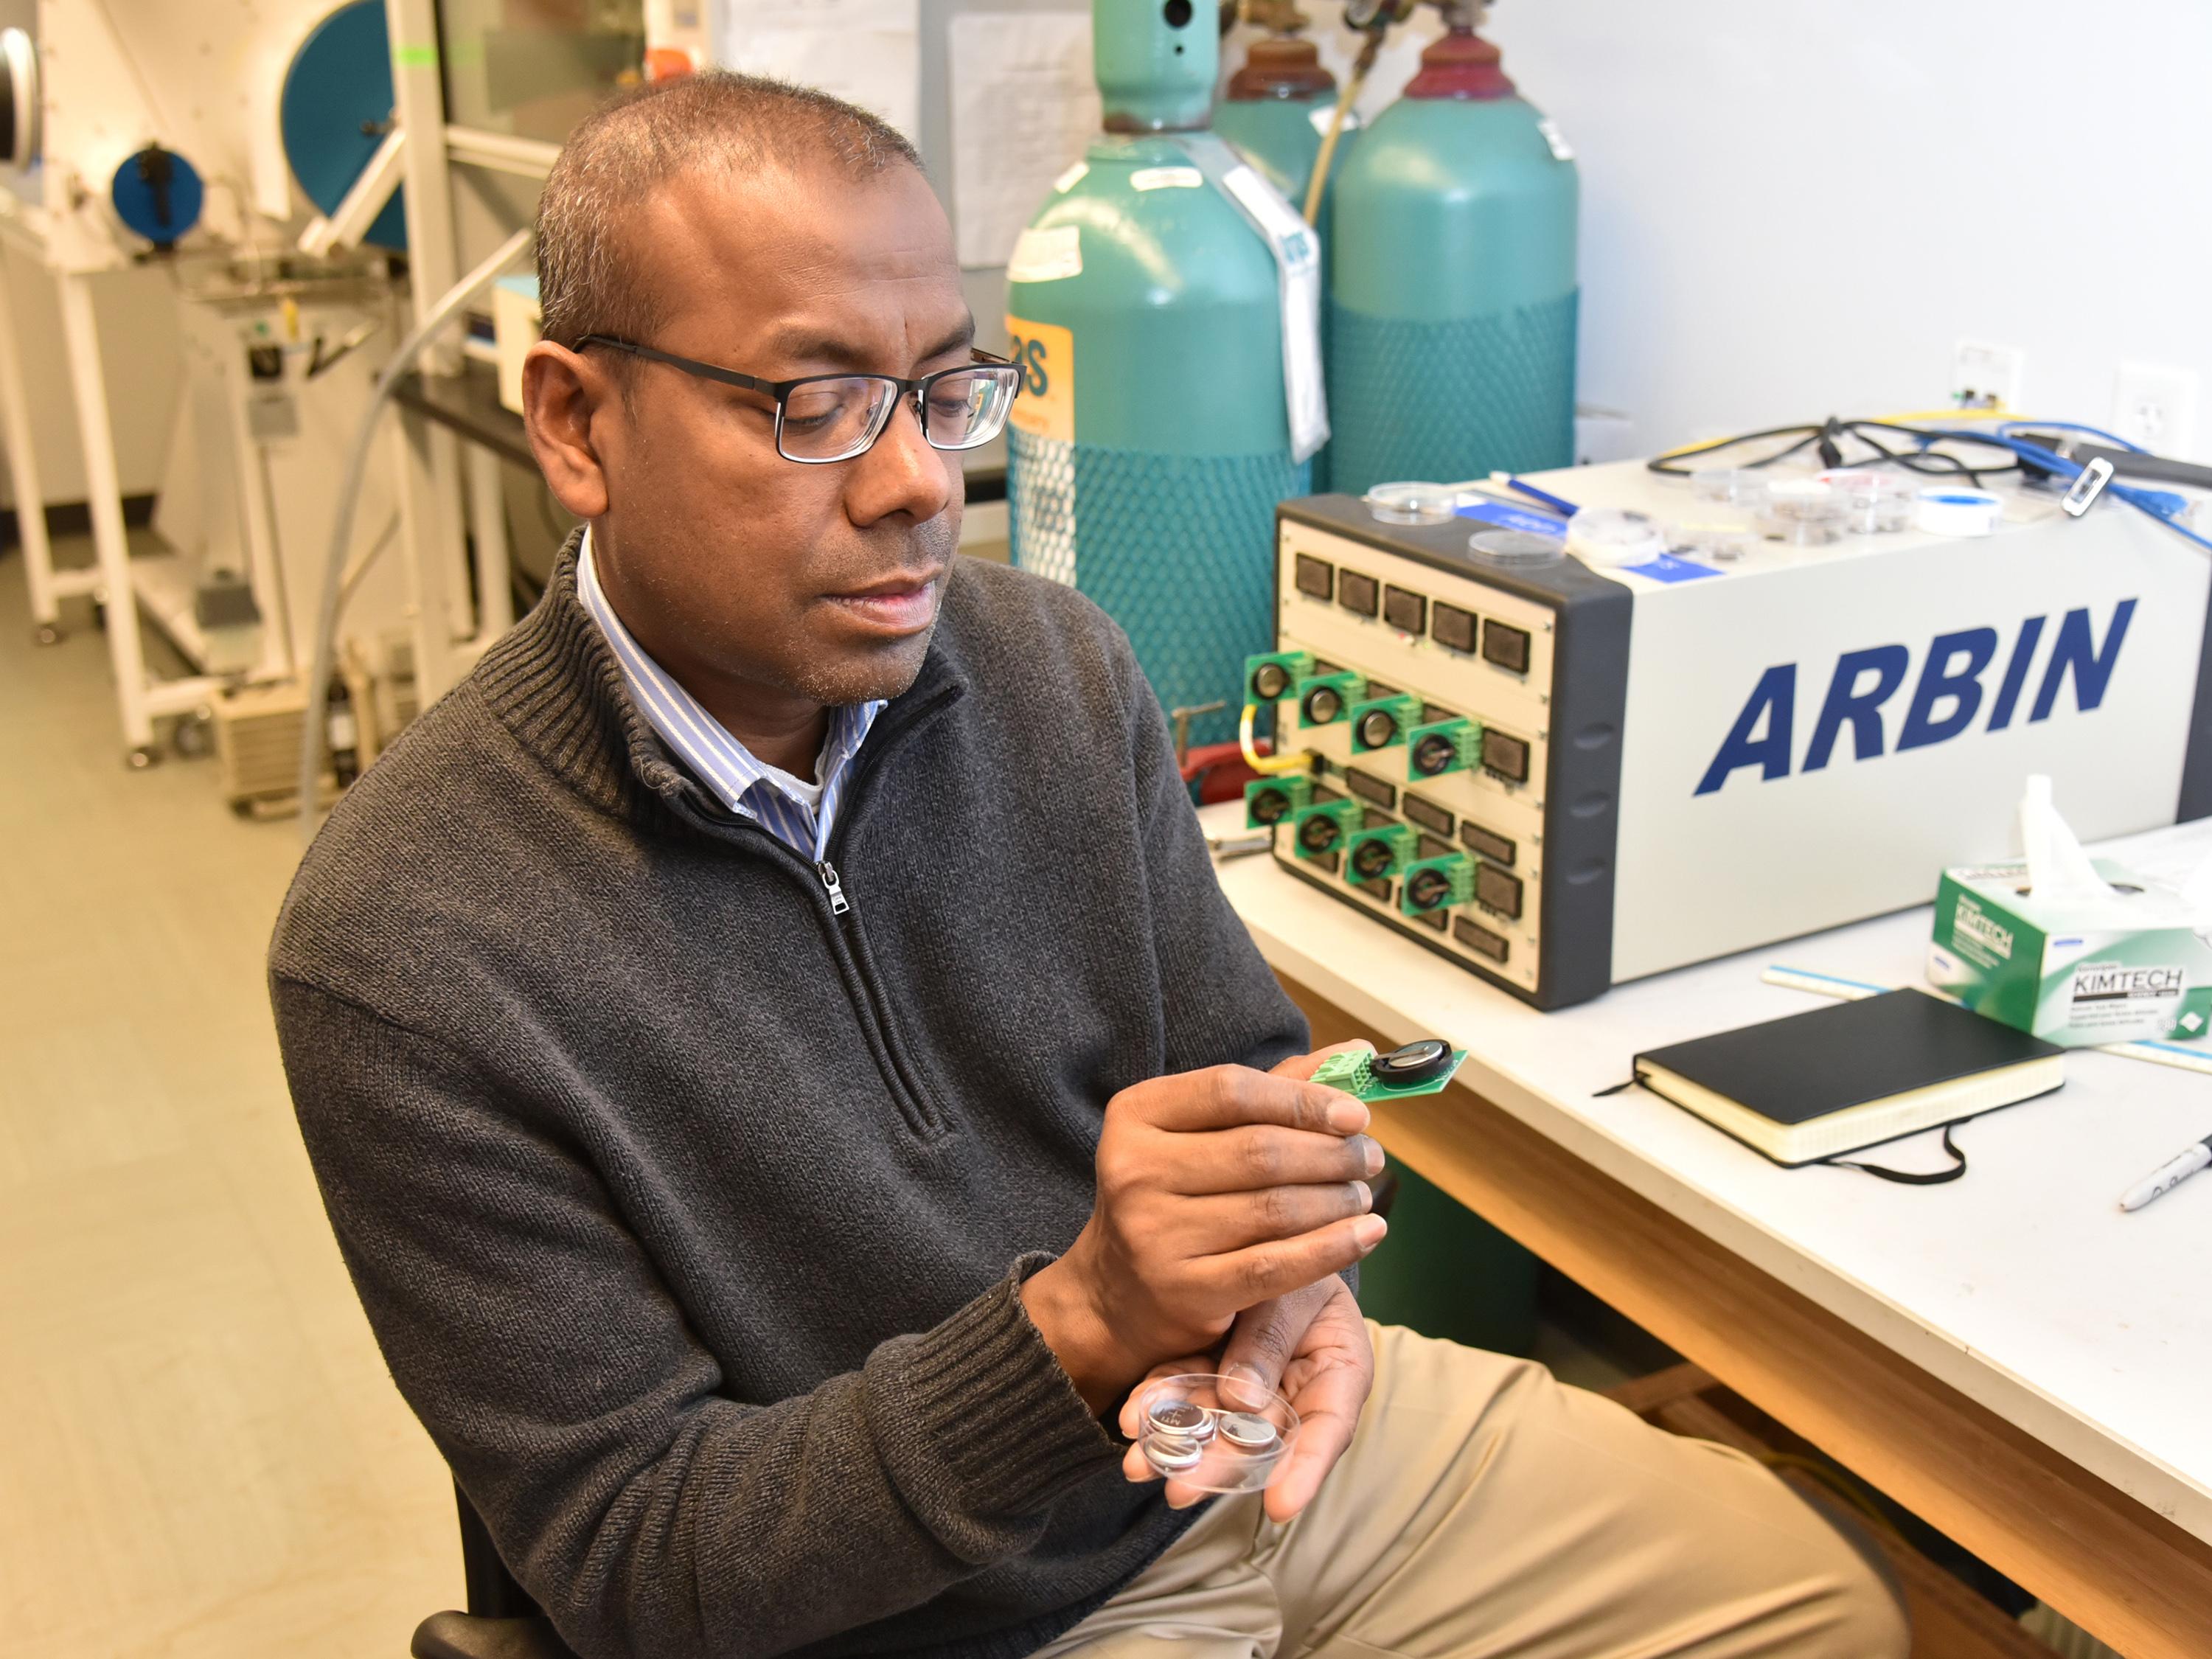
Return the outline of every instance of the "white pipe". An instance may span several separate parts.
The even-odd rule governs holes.
[[[380,371],[356,433],[337,498],[337,507],[323,576],[319,614],[309,676],[301,751],[299,792],[303,845],[312,841],[316,825],[314,811],[323,750],[327,690],[335,659],[337,627],[343,599],[351,532],[369,453],[380,416],[399,380],[412,369],[422,349],[530,246],[532,232],[526,227],[514,234],[434,302]]]

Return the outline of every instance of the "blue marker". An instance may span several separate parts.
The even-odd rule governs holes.
[[[1492,477],[1514,491],[1539,501],[1565,516],[1571,518],[1580,510],[1577,505],[1531,484],[1516,477],[1493,473]]]

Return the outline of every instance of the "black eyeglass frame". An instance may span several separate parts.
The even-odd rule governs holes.
[[[666,352],[615,336],[589,333],[578,340],[576,350],[599,345],[672,368],[696,377],[771,396],[775,399],[774,433],[779,456],[801,465],[829,465],[853,459],[872,449],[886,431],[900,402],[910,399],[925,441],[941,453],[959,453],[982,447],[998,434],[997,429],[965,445],[941,446],[930,438],[926,408],[928,389],[942,379],[981,368],[1000,368],[1012,370],[1011,404],[1021,393],[1024,378],[1019,364],[971,346],[971,362],[912,379],[865,373],[821,374],[775,382]],[[781,447],[787,398],[794,390],[815,383],[862,380],[889,384],[896,389],[884,417],[862,445],[845,454],[833,457],[794,457]]]

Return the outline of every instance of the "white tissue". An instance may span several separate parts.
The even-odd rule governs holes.
[[[2018,833],[2027,867],[2029,891],[2037,902],[2063,903],[2075,901],[2110,901],[2113,890],[2096,870],[2069,825],[2057,812],[2053,803],[2051,778],[2045,775],[2030,775],[2018,809]],[[2194,879],[2212,880],[2202,868]]]

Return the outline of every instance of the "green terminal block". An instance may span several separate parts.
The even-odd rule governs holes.
[[[1480,721],[1462,717],[1415,727],[1408,733],[1408,779],[1416,781],[1473,768],[1479,765],[1483,728]]]
[[[1345,842],[1359,830],[1363,811],[1358,803],[1347,799],[1312,804],[1295,811],[1291,818],[1295,855],[1306,859],[1317,859],[1340,851]]]
[[[1401,911],[1409,915],[1418,915],[1472,902],[1474,894],[1475,862],[1463,854],[1454,853],[1412,863],[1405,867],[1400,902]]]
[[[1261,705],[1273,704],[1288,694],[1298,682],[1311,677],[1315,659],[1310,652],[1296,651],[1256,654],[1247,658],[1244,665],[1245,701]]]
[[[1352,748],[1354,753],[1371,752],[1405,743],[1408,729],[1419,720],[1422,706],[1419,699],[1404,693],[1358,702],[1351,708]]]
[[[1414,849],[1418,838],[1415,831],[1403,823],[1393,823],[1360,831],[1349,840],[1342,873],[1347,881],[1376,881],[1397,873]]]
[[[1442,1091],[1469,1054],[1468,1049],[1449,1050],[1448,1063],[1417,1065],[1410,1069],[1416,1074],[1401,1081],[1376,1075],[1376,1062],[1387,1063],[1415,1049],[1442,1048],[1434,1039],[1382,1055],[1352,1051],[1330,1055],[1316,1069],[1312,1082],[1351,1094],[1368,1103],[1432,1094]]]
[[[1266,775],[1248,783],[1245,789],[1246,827],[1252,830],[1271,829],[1310,804],[1313,781],[1310,775],[1302,773]]]
[[[1353,672],[1341,672],[1331,674],[1309,677],[1295,683],[1294,691],[1298,708],[1298,723],[1302,729],[1332,725],[1343,718],[1346,710],[1364,697],[1365,684],[1364,677]]]

